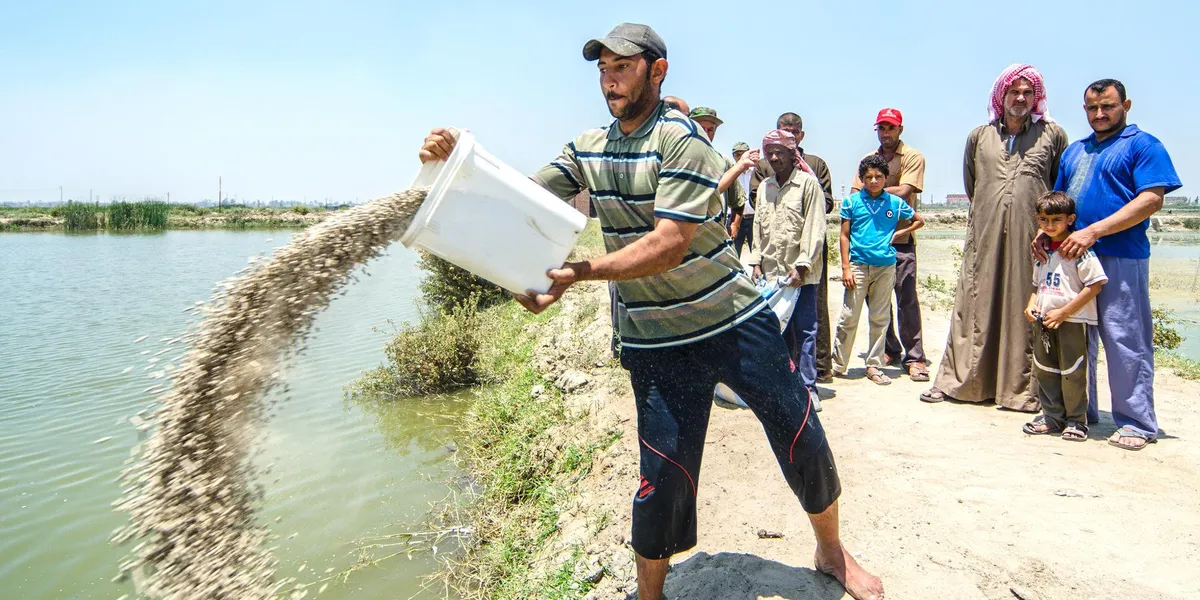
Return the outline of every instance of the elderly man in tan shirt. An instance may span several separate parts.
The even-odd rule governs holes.
[[[800,288],[793,314],[784,332],[794,367],[799,369],[802,381],[809,392],[815,410],[820,410],[816,387],[816,361],[818,285],[825,273],[821,250],[825,242],[825,197],[819,181],[799,157],[796,139],[790,132],[777,129],[768,133],[763,141],[763,152],[775,175],[760,182],[756,195],[758,201],[753,227],[754,245],[748,263],[752,265],[755,278],[786,277],[787,285]]]

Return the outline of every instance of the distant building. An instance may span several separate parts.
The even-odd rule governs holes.
[[[1185,205],[1190,203],[1189,197],[1185,196],[1166,196],[1164,199],[1164,205],[1183,204]]]
[[[596,218],[595,208],[590,198],[590,194],[588,190],[584,189],[571,200],[570,203],[574,209],[591,218]]]
[[[969,205],[969,197],[965,194],[949,194],[945,197],[947,206],[965,206]]]

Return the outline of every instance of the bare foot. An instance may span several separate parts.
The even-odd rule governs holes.
[[[863,569],[843,547],[828,551],[818,546],[814,560],[817,570],[833,577],[844,587],[849,595],[856,600],[884,600],[884,590],[881,580]]]

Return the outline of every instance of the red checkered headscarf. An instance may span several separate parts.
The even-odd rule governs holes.
[[[780,129],[775,129],[770,131],[764,136],[762,144],[764,156],[766,153],[766,147],[772,144],[784,146],[793,152],[796,167],[809,174],[813,174],[811,167],[801,158],[795,136],[790,132]]]
[[[994,82],[988,108],[989,118],[989,123],[998,121],[1004,114],[1004,98],[1007,91],[1018,79],[1023,78],[1027,79],[1034,89],[1034,99],[1031,109],[1031,115],[1034,122],[1044,119],[1048,122],[1055,122],[1048,114],[1047,97],[1042,74],[1034,67],[1028,64],[1013,64],[1004,70]]]

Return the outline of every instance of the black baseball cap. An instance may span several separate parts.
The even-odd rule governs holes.
[[[651,27],[641,24],[623,23],[615,27],[605,38],[589,40],[583,47],[583,56],[587,61],[597,61],[604,47],[619,55],[625,57],[633,56],[646,51],[651,51],[664,59],[668,56],[665,42]]]

